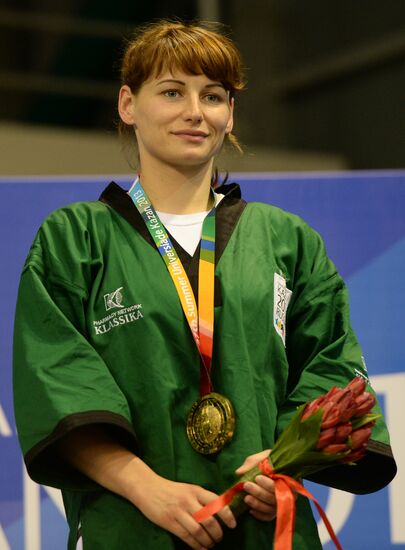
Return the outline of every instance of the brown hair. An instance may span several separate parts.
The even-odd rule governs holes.
[[[242,62],[240,54],[234,43],[227,37],[219,31],[219,25],[212,23],[188,23],[180,21],[162,20],[139,27],[134,38],[128,41],[121,63],[121,83],[129,86],[133,94],[137,93],[143,83],[167,70],[172,72],[177,69],[189,74],[204,74],[212,80],[221,82],[232,98],[236,91],[242,90],[245,86]],[[120,120],[119,125],[119,132],[122,137],[134,136],[132,128]],[[241,151],[240,147],[235,136],[229,133],[228,138],[232,145]]]

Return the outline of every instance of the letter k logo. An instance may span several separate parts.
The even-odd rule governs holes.
[[[113,308],[116,308],[123,307],[122,300],[122,295],[120,291],[124,288],[120,287],[113,292],[104,295],[105,308],[106,310],[107,311]]]

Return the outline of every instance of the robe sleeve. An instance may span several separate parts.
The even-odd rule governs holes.
[[[298,256],[302,258],[296,265],[293,294],[288,308],[286,349],[289,364],[288,396],[280,412],[278,422],[279,431],[285,427],[298,406],[325,393],[333,386],[345,387],[355,376],[363,376],[368,381],[367,371],[361,349],[350,323],[349,305],[347,288],[334,265],[327,256],[323,242],[319,235],[305,225],[298,246]],[[340,489],[359,494],[372,492],[380,489],[390,482],[397,472],[390,445],[388,432],[382,416],[377,421],[372,433],[365,457],[354,466],[344,465],[329,468],[310,477],[311,480]],[[378,403],[373,411],[382,413]],[[374,392],[368,382],[368,391]]]
[[[96,243],[90,241],[87,229],[66,213],[57,211],[40,229],[25,264],[20,283],[14,330],[14,399],[17,430],[28,473],[36,482],[64,489],[85,490],[99,487],[64,461],[56,451],[55,444],[64,435],[78,427],[93,424],[103,424],[121,443],[134,452],[138,448],[127,401],[102,358],[90,344],[86,336],[85,313],[91,285],[100,265]]]

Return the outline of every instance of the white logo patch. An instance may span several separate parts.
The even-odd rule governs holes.
[[[288,306],[292,293],[293,292],[286,287],[286,279],[277,273],[274,273],[274,295],[273,318],[273,323],[276,331],[282,339],[282,340],[285,347],[286,331],[286,314]]]
[[[123,307],[122,300],[123,299],[121,291],[124,288],[122,287],[117,288],[114,292],[110,293],[104,295],[104,299],[105,307],[106,311],[107,311],[114,308],[119,308]]]
[[[119,287],[114,291],[110,293],[104,294],[104,302],[105,310],[108,311],[113,309],[114,310],[104,317],[93,321],[93,327],[96,335],[103,335],[120,326],[135,322],[143,318],[142,308],[142,304],[133,304],[129,306],[125,306],[122,302],[123,299],[122,292],[123,287]]]

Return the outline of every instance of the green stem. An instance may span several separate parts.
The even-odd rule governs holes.
[[[244,501],[245,496],[248,494],[243,490],[236,494],[229,505],[232,511],[236,518],[243,514],[249,507]],[[261,474],[261,469],[257,466],[255,466],[239,478],[236,484],[247,482],[249,481],[254,482],[256,477]]]

